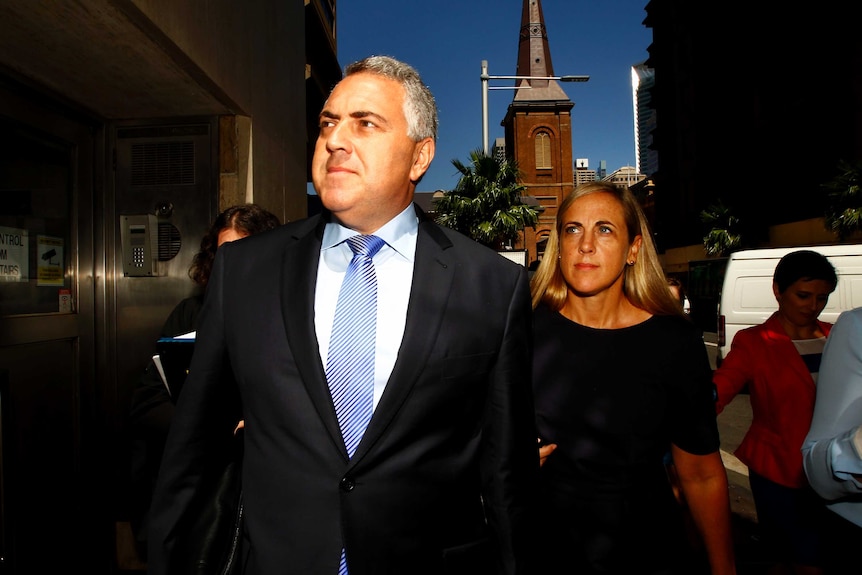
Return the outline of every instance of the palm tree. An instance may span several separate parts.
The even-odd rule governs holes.
[[[740,223],[738,218],[734,216],[730,208],[726,207],[720,198],[700,213],[701,220],[710,228],[703,240],[704,248],[707,255],[714,256],[724,256],[740,247],[742,243],[742,237],[740,231]]]
[[[855,232],[862,230],[862,162],[853,163],[841,160],[838,167],[838,174],[822,186],[826,193],[827,199],[824,221],[827,229],[837,234],[839,240],[844,240]]]
[[[478,149],[470,153],[471,165],[467,166],[457,159],[453,159],[452,163],[461,175],[455,189],[444,193],[435,203],[436,221],[442,225],[454,229],[491,248],[499,250],[517,240],[521,231],[527,226],[535,228],[540,210],[522,203],[522,195],[525,187],[519,183],[520,173],[515,163],[508,160],[500,160]]]

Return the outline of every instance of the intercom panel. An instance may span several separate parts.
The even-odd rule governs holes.
[[[156,264],[158,252],[158,222],[156,216],[151,214],[120,215],[122,251],[123,257],[123,272],[125,277],[150,277],[158,275],[156,271]]]

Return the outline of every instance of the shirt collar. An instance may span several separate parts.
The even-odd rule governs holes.
[[[386,244],[411,262],[415,256],[415,247],[418,230],[418,219],[412,201],[403,211],[372,234],[384,240]],[[325,225],[321,249],[325,251],[336,247],[343,243],[348,238],[359,234],[354,230],[346,227],[335,221],[330,221]]]

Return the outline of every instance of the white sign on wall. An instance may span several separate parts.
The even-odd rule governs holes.
[[[28,230],[0,226],[0,282],[25,282],[29,280],[29,241]]]

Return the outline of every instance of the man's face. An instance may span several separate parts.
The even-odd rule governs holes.
[[[434,143],[431,137],[416,143],[407,136],[407,121],[403,110],[405,91],[398,82],[369,73],[358,73],[346,77],[333,90],[320,115],[320,132],[316,145],[312,165],[313,182],[322,204],[334,214],[343,225],[364,233],[372,233],[406,208],[412,200],[416,181],[427,169],[434,154]]]

